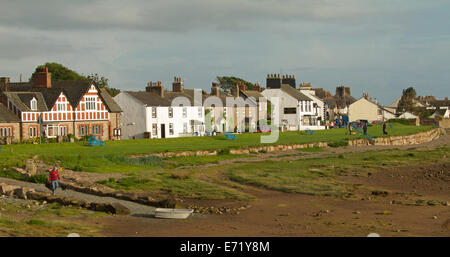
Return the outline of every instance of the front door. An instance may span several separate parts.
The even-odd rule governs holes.
[[[165,138],[165,124],[161,124],[161,138]]]

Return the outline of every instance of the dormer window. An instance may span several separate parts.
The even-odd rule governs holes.
[[[31,110],[37,110],[37,101],[33,96],[33,98],[30,102],[30,106]]]

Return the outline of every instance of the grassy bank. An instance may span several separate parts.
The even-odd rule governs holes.
[[[341,197],[353,191],[355,185],[339,182],[339,177],[343,175],[348,176],[365,176],[383,169],[390,169],[394,167],[418,164],[432,164],[437,161],[444,160],[444,156],[448,156],[450,148],[446,146],[426,151],[393,149],[339,154],[326,154],[322,157],[287,160],[270,160],[246,163],[239,162],[223,165],[217,165],[200,169],[195,168],[153,171],[148,171],[134,174],[126,178],[117,181],[113,179],[102,181],[101,183],[117,189],[132,191],[163,191],[175,195],[187,198],[208,199],[231,199],[245,201],[255,199],[251,194],[245,193],[248,185],[289,193],[295,193]],[[299,151],[298,156],[305,154]],[[293,154],[288,157],[295,157]]]
[[[85,220],[101,217],[107,215],[103,213],[99,213],[73,207],[63,207],[56,204],[42,204],[38,205],[32,204],[36,201],[30,201],[10,199],[0,199],[1,212],[0,223],[0,236],[10,236],[31,237],[35,236],[44,237],[54,237],[52,236],[65,237],[71,233],[77,233],[84,237],[87,236],[99,236],[100,227],[89,225]]]
[[[106,142],[106,146],[89,147],[81,143],[54,143],[34,145],[30,144],[23,144],[3,146],[3,150],[0,151],[0,169],[15,166],[25,166],[24,161],[36,155],[41,159],[49,163],[59,161],[62,166],[75,170],[98,172],[137,172],[161,165],[161,160],[156,158],[150,159],[144,159],[140,161],[132,160],[126,156],[161,152],[228,149],[263,145],[260,141],[261,134],[238,134],[236,140],[225,140],[224,136],[163,139],[151,139],[111,141]],[[297,131],[280,133],[278,141],[272,144],[299,144],[319,142],[328,142],[338,144],[348,140],[359,138],[359,135],[346,135],[347,129],[333,129],[329,130],[315,131],[313,135]],[[393,128],[388,130],[390,135],[406,135],[428,130],[433,127],[421,127],[393,124]],[[368,128],[368,133],[373,136],[378,137],[382,136],[382,128],[378,125]],[[206,158],[198,161],[207,162]],[[184,162],[188,162],[187,158]]]

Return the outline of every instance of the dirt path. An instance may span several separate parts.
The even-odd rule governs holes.
[[[146,217],[150,217],[154,215],[155,207],[153,207],[132,202],[109,197],[104,197],[83,193],[67,189],[65,190],[57,189],[56,194],[62,196],[91,201],[92,202],[104,203],[111,202],[117,202],[122,204],[130,209],[131,215],[135,216]],[[50,192],[43,184],[39,184],[28,182],[11,179],[0,177],[0,182],[36,189],[34,190],[44,192]]]

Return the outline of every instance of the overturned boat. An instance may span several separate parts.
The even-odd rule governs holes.
[[[163,208],[157,208],[155,211],[155,216],[156,218],[175,219],[185,219],[191,215],[192,214],[194,210],[190,209],[183,209]]]

